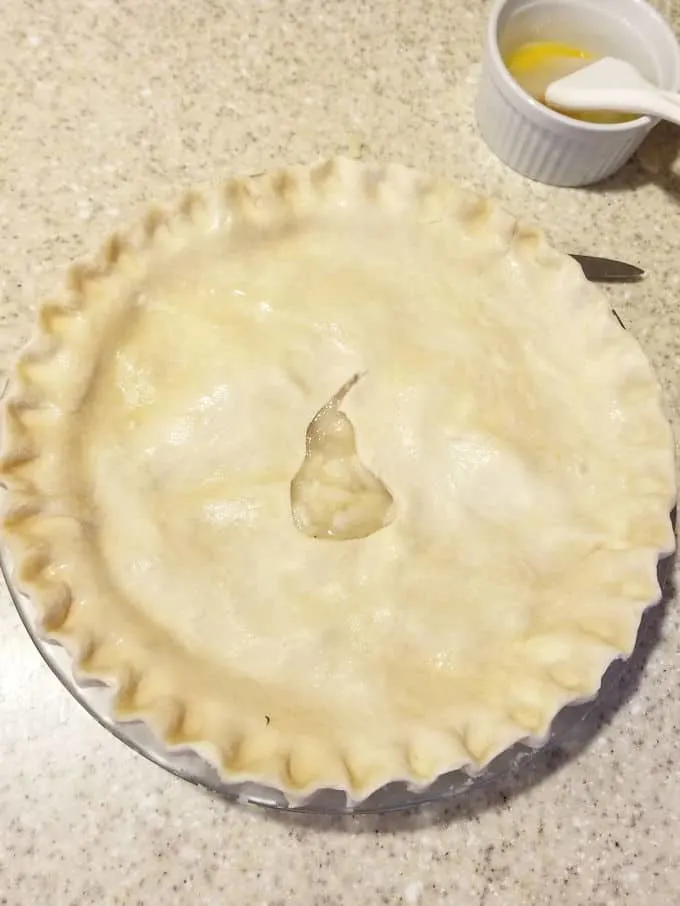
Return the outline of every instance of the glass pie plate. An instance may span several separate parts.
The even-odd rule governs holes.
[[[663,607],[651,607],[644,616],[636,650],[632,658],[615,660],[605,673],[600,690],[595,698],[573,702],[561,710],[555,718],[546,737],[526,739],[506,750],[482,770],[474,773],[460,769],[442,775],[428,787],[415,789],[402,782],[387,784],[360,802],[350,801],[343,791],[328,789],[319,790],[301,804],[289,802],[284,793],[274,788],[255,783],[226,783],[215,768],[190,748],[168,748],[147,725],[139,720],[122,722],[112,717],[112,691],[104,682],[75,677],[70,656],[60,644],[42,633],[30,600],[16,588],[12,580],[11,560],[6,550],[0,548],[0,568],[14,605],[26,630],[48,667],[82,707],[103,727],[137,753],[172,774],[229,800],[271,809],[328,816],[384,813],[457,800],[491,784],[521,773],[527,785],[531,785],[531,773],[538,754],[564,745],[567,740],[592,735],[593,717],[601,701],[606,701],[606,710],[617,708],[630,684],[623,676],[628,672],[637,676],[656,633],[654,626],[661,619]],[[659,569],[660,586],[663,590],[669,561],[661,561]]]

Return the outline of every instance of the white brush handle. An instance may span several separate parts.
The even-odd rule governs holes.
[[[680,95],[670,92],[640,90],[621,93],[620,98],[620,105],[616,109],[632,113],[640,113],[661,118],[680,125]]]
[[[669,91],[659,89],[656,93],[658,96],[673,104],[678,106],[680,109],[680,93]]]
[[[680,125],[680,97],[670,92],[651,92],[639,91],[631,94],[631,98],[627,98],[627,112],[641,113],[656,117],[660,117],[676,124]],[[630,105],[634,99],[634,106]]]
[[[592,92],[592,97],[588,97],[588,93],[584,91],[578,93],[578,97],[570,99],[566,96],[559,98],[558,106],[568,109],[589,110],[604,110],[625,113],[648,115],[661,118],[680,125],[680,95],[672,92],[663,91],[629,90],[624,91],[616,90],[599,89]],[[548,91],[548,101],[552,100]]]

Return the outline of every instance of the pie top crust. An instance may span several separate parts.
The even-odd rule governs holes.
[[[143,716],[169,744],[199,746],[229,780],[255,779],[276,785],[295,798],[329,785],[359,798],[391,779],[425,784],[447,769],[483,765],[520,737],[542,736],[564,703],[595,694],[607,664],[632,650],[642,611],[659,597],[656,562],[675,545],[669,515],[675,494],[672,438],[654,375],[636,342],[617,325],[602,295],[586,281],[576,263],[489,201],[405,168],[338,160],[230,182],[207,192],[189,194],[173,212],[152,211],[130,234],[113,237],[95,262],[73,268],[65,297],[40,308],[37,332],[19,359],[4,406],[2,481],[8,489],[4,525],[18,586],[34,600],[46,631],[72,650],[78,671],[113,683],[118,717]]]

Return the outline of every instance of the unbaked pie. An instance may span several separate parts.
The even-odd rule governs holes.
[[[78,670],[114,684],[117,715],[144,717],[170,745],[197,746],[229,780],[258,779],[298,797],[320,787],[342,788],[357,799],[394,778],[422,785],[454,767],[482,766],[517,739],[543,735],[564,703],[595,693],[607,664],[632,649],[643,610],[659,597],[657,559],[674,545],[669,513],[674,497],[673,447],[656,380],[636,341],[616,324],[601,293],[587,283],[577,264],[491,202],[401,166],[378,167],[336,158],[189,194],[172,213],[153,211],[137,229],[112,239],[95,262],[74,268],[65,298],[41,307],[37,332],[18,362],[5,405],[2,479],[8,490],[4,527],[18,586],[34,600],[46,632],[72,650]]]

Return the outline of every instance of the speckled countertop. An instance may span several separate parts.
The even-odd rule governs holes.
[[[274,163],[304,160],[339,151],[396,159],[448,175],[503,198],[513,210],[544,225],[557,246],[627,259],[649,268],[645,284],[610,291],[617,309],[655,364],[664,382],[667,408],[680,431],[680,255],[680,133],[662,126],[623,173],[595,191],[560,190],[526,182],[492,159],[475,133],[472,105],[487,3],[448,2],[373,0],[4,0],[0,33],[0,365],[4,370],[27,335],[36,299],[56,287],[68,260],[94,248],[114,226],[135,216],[147,201],[234,170],[259,171]],[[111,906],[219,904],[345,906],[390,903],[462,906],[620,906],[669,906],[678,899],[680,703],[677,661],[680,621],[669,584],[665,615],[657,608],[646,622],[638,652],[591,717],[558,748],[537,758],[530,768],[458,804],[407,815],[337,821],[291,819],[219,802],[146,762],[100,728],[69,696],[48,671],[24,631],[4,589],[0,617],[0,905]],[[680,28],[680,0],[664,9]]]

